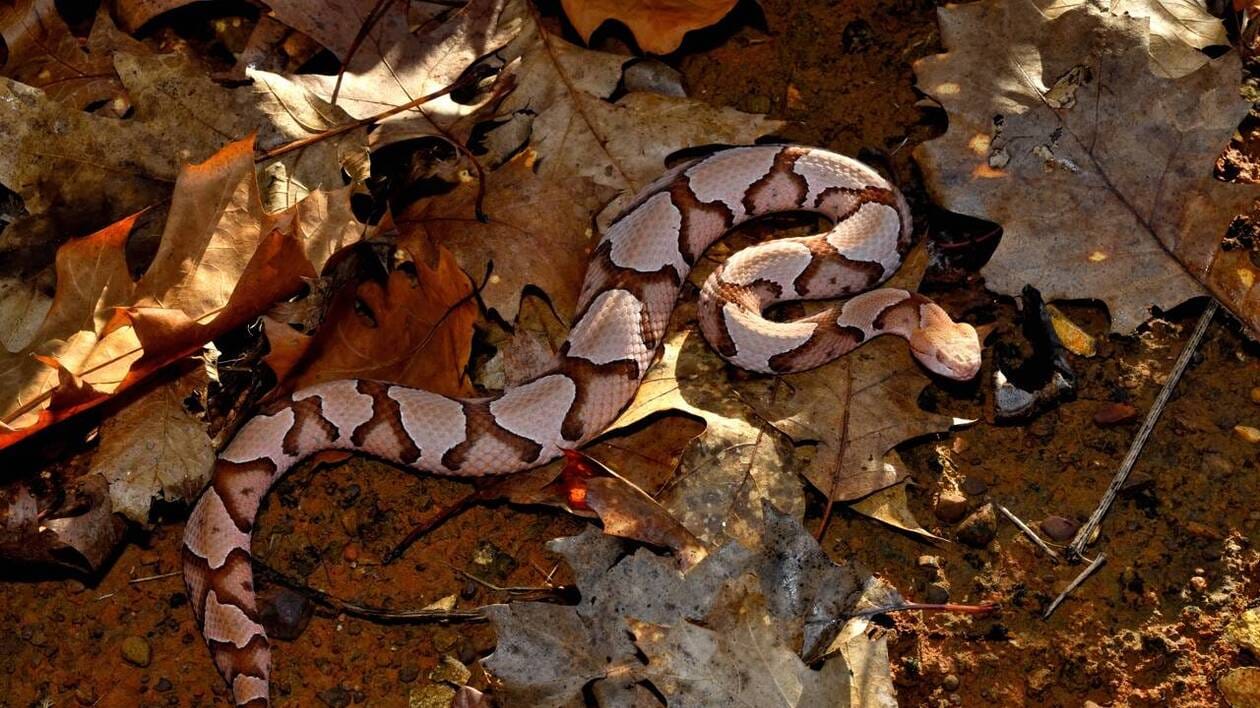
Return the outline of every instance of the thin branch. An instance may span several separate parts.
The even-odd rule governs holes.
[[[1036,532],[1001,504],[996,504],[997,509],[1013,523],[1022,532],[1049,556],[1056,562],[1060,562],[1061,558],[1058,553],[1051,548]]]
[[[1066,552],[1070,560],[1077,561],[1081,559],[1085,547],[1111,506],[1139,457],[1145,444],[1214,317],[1219,307],[1219,302],[1212,297],[1188,340],[1184,346],[1165,383],[1132,442],[1128,452],[1095,510],[1084,525],[1080,528]]]
[[[1043,619],[1048,619],[1051,615],[1066,598],[1072,592],[1084,582],[1084,581],[1106,562],[1106,553],[1099,553],[1097,557],[1071,582],[1043,613]]]

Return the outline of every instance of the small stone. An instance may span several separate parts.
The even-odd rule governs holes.
[[[1053,673],[1049,668],[1041,667],[1030,672],[1026,677],[1026,681],[1030,691],[1036,695],[1044,691],[1051,685],[1053,678]]]
[[[956,490],[943,490],[938,496],[934,508],[936,516],[941,520],[948,523],[955,523],[959,521],[966,515],[968,506],[966,497],[960,492]]]
[[[455,689],[445,685],[437,684],[427,684],[410,689],[408,696],[408,708],[447,708],[451,706],[456,693]]]
[[[1234,465],[1224,456],[1217,453],[1210,453],[1204,456],[1204,464],[1208,471],[1217,476],[1230,476],[1234,471]]]
[[[1250,444],[1260,444],[1260,429],[1251,426],[1243,425],[1234,425],[1233,430],[1236,437]]]
[[[1219,679],[1218,688],[1232,707],[1237,708],[1260,706],[1260,668],[1254,667],[1242,667],[1234,669]]]
[[[1112,402],[1105,404],[1096,410],[1093,417],[1094,423],[1101,427],[1107,427],[1119,425],[1131,422],[1137,419],[1139,413],[1137,408],[1127,403]]]
[[[941,685],[946,691],[954,692],[960,687],[960,680],[955,674],[948,674],[943,679]]]
[[[1191,520],[1186,522],[1183,528],[1190,535],[1196,538],[1215,541],[1223,540],[1224,536],[1214,528],[1200,522]]]
[[[467,683],[471,677],[471,672],[466,666],[453,656],[447,654],[440,657],[439,664],[429,674],[430,681],[443,682],[459,686]]]
[[[506,579],[509,574],[517,568],[518,564],[514,558],[494,544],[485,540],[481,540],[473,551],[472,561],[478,568],[478,573],[483,579],[493,583],[497,583]]]
[[[996,514],[992,504],[985,504],[962,521],[957,530],[957,536],[960,541],[976,548],[984,548],[996,537],[997,523]]]
[[[921,555],[917,561],[917,566],[920,568],[931,569],[935,570],[941,567],[940,559],[938,556],[930,555]]]
[[[1244,612],[1228,626],[1224,634],[1226,640],[1248,650],[1253,654],[1260,656],[1260,608],[1253,608]]]
[[[1206,590],[1208,586],[1208,582],[1204,577],[1197,575],[1190,577],[1189,585],[1193,591],[1200,593]]]
[[[987,484],[978,478],[969,476],[962,483],[962,489],[967,495],[974,496],[979,496],[985,494],[988,489]]]
[[[1079,524],[1073,520],[1060,516],[1055,515],[1048,517],[1040,522],[1039,526],[1042,532],[1051,540],[1060,542],[1069,540],[1074,537],[1079,528]]]
[[[406,664],[399,668],[398,674],[399,680],[404,683],[410,683],[416,680],[419,674],[419,669],[417,665],[413,664]]]
[[[149,643],[145,638],[137,636],[130,636],[123,640],[121,647],[121,652],[124,659],[128,662],[139,667],[147,667],[151,661],[151,647]]]
[[[355,544],[351,543],[344,547],[342,555],[344,560],[352,563],[358,560],[360,553],[359,547]]]
[[[313,605],[304,595],[283,587],[272,587],[259,594],[258,603],[260,620],[270,637],[288,641],[296,639],[305,631],[313,613]]]
[[[927,585],[925,591],[925,601],[931,604],[944,604],[949,602],[950,596],[948,585],[941,582],[934,582]]]
[[[1252,388],[1250,392],[1250,398],[1252,402],[1256,404],[1260,404],[1260,386]]]
[[[161,677],[154,687],[157,692],[168,692],[173,688],[173,684],[165,677]]]
[[[350,693],[344,688],[339,685],[316,694],[316,697],[323,703],[330,708],[345,708],[350,705],[351,701]]]

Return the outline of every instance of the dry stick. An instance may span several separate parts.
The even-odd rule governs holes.
[[[1030,527],[1001,504],[997,504],[997,509],[1004,515],[1041,549],[1057,563],[1062,559],[1056,551],[1055,551],[1037,534]]]
[[[1089,576],[1105,563],[1106,559],[1106,554],[1100,552],[1096,558],[1069,584],[1051,604],[1043,614],[1043,619],[1048,619],[1050,616],[1071,592],[1075,590]]]
[[[1218,300],[1211,298],[1188,341],[1183,348],[1168,377],[1135,437],[1128,452],[1096,509],[1077,533],[1066,551],[1067,557],[1075,562],[1082,559],[1083,551],[1127,479],[1154,427],[1219,307]]]
[[[367,36],[383,15],[388,6],[392,4],[393,0],[379,0],[366,16],[350,46],[346,56],[339,69],[331,95],[329,103],[335,107],[346,69],[354,56]]]
[[[827,495],[827,500],[818,529],[814,539],[820,542],[825,532],[832,514],[836,494],[838,489],[843,468],[844,459],[848,449],[850,414],[852,406],[852,375],[851,366],[847,357],[843,362],[846,386],[844,399],[845,407],[842,417],[840,432],[840,445],[835,457],[835,466],[833,470],[832,482]]]
[[[985,614],[1001,610],[1001,603],[987,602],[976,605],[945,603],[941,604],[930,603],[904,602],[896,605],[870,608],[851,613],[848,617],[867,617],[894,612],[912,610],[949,612],[967,614]]]

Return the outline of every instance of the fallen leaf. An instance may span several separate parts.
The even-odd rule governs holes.
[[[821,708],[825,706],[848,706],[850,674],[842,660],[829,660],[820,671],[813,670],[779,641],[772,627],[773,621],[755,594],[748,594],[739,608],[738,616],[721,632],[684,621],[663,627],[640,621],[631,621],[630,626],[637,644],[648,658],[647,678],[666,696],[669,706],[692,707],[725,705],[778,706],[786,708]]]
[[[59,503],[39,498],[24,484],[18,483],[0,492],[0,558],[10,561],[61,566],[85,573],[95,572],[108,559],[122,538],[125,525],[121,518],[113,514],[105,480],[96,475],[86,475],[70,483],[64,491],[65,500]]]
[[[399,244],[420,255],[435,246],[451,250],[466,273],[479,282],[494,267],[480,296],[485,305],[509,323],[516,319],[523,288],[532,283],[546,291],[559,311],[572,314],[595,239],[590,226],[591,215],[612,195],[595,187],[590,180],[574,176],[562,181],[544,179],[533,171],[536,155],[528,149],[499,169],[488,174],[482,187],[485,191],[485,222],[476,216],[478,184],[466,181],[445,195],[419,201],[395,219],[402,233]]]
[[[142,525],[149,524],[151,502],[155,499],[171,502],[187,502],[194,499],[210,479],[216,454],[203,422],[187,410],[184,401],[198,389],[202,389],[202,399],[208,378],[204,364],[174,381],[160,385],[131,402],[103,423],[100,430],[100,444],[92,459],[91,472],[101,475],[109,484],[109,492],[113,510]]]
[[[683,325],[678,332],[667,336],[661,356],[646,373],[633,401],[607,432],[612,433],[667,412],[681,412],[702,419],[707,427],[685,449],[676,476],[655,498],[694,534],[715,547],[731,538],[752,545],[761,535],[763,499],[798,517],[804,513],[804,493],[798,476],[801,467],[785,435],[756,418],[750,406],[732,393],[724,362],[710,349],[689,318],[684,318],[691,326]]]
[[[1230,42],[1223,21],[1209,12],[1203,0],[1112,0],[1105,2],[1098,0],[1084,0],[1114,15],[1148,19],[1151,33],[1150,50],[1153,71],[1160,76],[1174,78],[1190,74],[1209,62],[1210,58],[1200,50],[1213,46],[1228,46]],[[1083,4],[1081,0],[1039,0],[1047,17],[1054,18]]]
[[[641,49],[655,54],[669,54],[680,47],[686,32],[715,24],[735,6],[737,0],[634,0],[619,2],[615,0],[562,0],[562,6],[571,23],[585,41],[589,41],[595,30],[607,20],[616,20],[626,25],[632,32]]]
[[[57,11],[54,0],[20,0],[15,3],[0,5],[0,35],[8,52],[0,69],[0,75],[43,90],[50,98],[76,110],[83,110],[117,101],[107,112],[114,117],[122,116],[128,105],[123,87],[114,69],[112,58],[114,52],[121,50],[137,53],[146,52],[144,45],[119,32],[114,26],[107,12],[99,12],[85,48],[72,33]]]
[[[1146,20],[1113,16],[1085,4],[1048,21],[1035,5],[1021,0],[989,0],[940,9],[942,39],[948,53],[922,59],[915,67],[921,88],[944,106],[950,118],[947,134],[916,149],[930,192],[944,208],[1001,223],[1005,234],[984,271],[988,288],[1013,296],[1029,282],[1051,299],[1100,299],[1109,306],[1114,330],[1127,333],[1147,318],[1151,305],[1167,309],[1203,292],[1204,285],[1254,332],[1260,332],[1260,291],[1254,286],[1258,270],[1242,250],[1222,251],[1220,242],[1234,216],[1247,210],[1260,189],[1215,181],[1212,167],[1250,105],[1238,95],[1240,60],[1234,51],[1179,79],[1160,78],[1149,67],[1150,32]]]
[[[329,308],[325,322],[311,337],[303,337],[297,345],[303,352],[279,386],[284,390],[293,390],[336,379],[357,378],[385,381],[414,387],[450,396],[468,396],[474,392],[464,372],[471,352],[473,325],[478,313],[471,284],[448,252],[442,249],[434,268],[416,260],[414,275],[398,269],[390,273],[385,283],[366,282],[338,294]],[[291,335],[284,335],[288,346],[292,346]]]
[[[503,47],[520,32],[522,0],[472,0],[447,20],[419,37],[411,34],[406,13],[393,5],[384,11],[353,56],[349,58],[349,47],[376,1],[372,0],[268,0],[277,19],[312,36],[344,61],[348,59],[336,104],[355,118],[366,118],[450,87],[475,61]],[[448,135],[455,126],[480,108],[480,104],[464,105],[445,95],[379,123],[371,138],[374,149],[401,140],[432,135]],[[324,99],[331,99],[337,77],[304,73],[291,79]]]
[[[944,539],[924,529],[909,509],[905,482],[882,489],[850,504],[849,508],[864,515],[916,536],[923,540],[931,542],[944,542]],[[886,466],[891,463],[880,462]]]
[[[0,448],[134,385],[167,364],[196,352],[204,343],[256,317],[279,300],[296,292],[316,272],[296,238],[271,229],[272,219],[263,213],[255,177],[253,142],[246,139],[228,146],[206,162],[185,168],[179,177],[158,251],[141,279],[133,281],[126,262],[125,246],[136,219],[126,219],[94,235],[67,243],[57,253],[58,286],[52,305],[31,345],[15,353],[0,352]],[[57,395],[71,383],[90,392],[58,405]]]
[[[53,102],[41,91],[0,78],[0,138],[0,183],[20,196],[27,215],[6,226],[0,248],[0,319],[32,320],[47,306],[54,279],[45,269],[52,263],[56,249],[69,238],[95,232],[134,213],[168,199],[182,164],[203,160],[228,143],[258,133],[258,147],[266,149],[304,138],[348,119],[342,111],[325,104],[281,77],[255,72],[256,84],[230,90],[216,85],[178,56],[146,57],[118,54],[113,61],[135,105],[135,116],[123,121],[90,115]],[[262,163],[265,193],[284,195],[286,205],[317,187],[342,188],[342,169],[354,179],[366,177],[366,136],[362,129]],[[31,344],[16,337],[5,337],[5,347],[12,352]]]
[[[482,661],[502,689],[501,697],[513,704],[548,706],[568,705],[588,690],[599,696],[601,705],[621,704],[635,695],[635,684],[647,678],[673,701],[688,699],[671,693],[678,675],[700,675],[706,658],[670,654],[672,671],[644,664],[639,657],[640,648],[652,656],[647,637],[637,637],[638,648],[628,640],[627,631],[661,631],[661,638],[676,630],[691,640],[697,621],[723,637],[712,636],[735,654],[721,660],[721,673],[743,667],[750,680],[764,681],[762,659],[741,655],[738,638],[748,639],[748,634],[730,635],[734,627],[759,632],[754,638],[786,667],[802,666],[801,644],[827,647],[855,620],[847,620],[857,609],[898,596],[861,571],[831,562],[799,523],[769,506],[762,512],[767,524],[751,551],[737,543],[728,543],[682,574],[671,561],[641,549],[627,556],[627,544],[587,528],[580,536],[552,541],[550,547],[567,558],[582,598],[574,608],[539,602],[491,606],[488,611],[499,639],[495,652]],[[826,662],[847,688],[849,674],[842,659]],[[855,681],[876,685],[879,669],[872,664],[870,674],[857,673]],[[754,607],[763,633],[747,624],[747,607]],[[812,679],[793,670],[787,678]]]
[[[563,184],[577,175],[613,190],[616,197],[601,212],[597,224],[605,227],[630,201],[637,192],[663,173],[667,157],[685,148],[718,144],[748,144],[783,127],[783,123],[758,115],[712,106],[698,100],[643,92],[629,92],[612,101],[622,80],[627,57],[584,49],[545,32],[538,24],[530,24],[510,49],[521,55],[505,72],[516,85],[495,111],[495,119],[507,122],[490,133],[518,130],[520,121],[529,125],[529,144],[538,154],[537,173],[544,179]]]

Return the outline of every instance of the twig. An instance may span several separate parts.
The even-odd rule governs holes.
[[[1122,487],[1140,455],[1145,444],[1205,333],[1219,307],[1218,301],[1212,297],[1169,374],[1168,378],[1134,438],[1129,450],[1097,507],[1084,525],[1080,528],[1066,551],[1067,557],[1074,562],[1082,559],[1083,551]]]
[[[993,602],[987,602],[976,605],[945,603],[941,604],[931,603],[904,602],[896,605],[870,608],[851,613],[848,617],[867,617],[894,612],[912,610],[949,612],[967,614],[986,614],[1000,610],[1001,604]]]
[[[129,584],[135,584],[172,577],[178,576],[182,574],[182,570],[137,578],[129,580]]]
[[[482,491],[475,491],[465,495],[448,507],[414,527],[410,533],[399,543],[382,557],[382,565],[388,565],[400,558],[405,551],[421,537],[471,506],[474,502],[487,500],[486,494]]]
[[[1013,523],[1021,531],[1050,557],[1056,562],[1060,562],[1061,558],[1058,553],[1051,548],[1036,532],[1001,504],[996,504],[997,509]]]
[[[1051,604],[1043,614],[1043,619],[1048,619],[1050,616],[1070,593],[1083,583],[1085,579],[1093,573],[1105,563],[1106,559],[1105,553],[1099,553],[1097,557],[1069,584]]]

